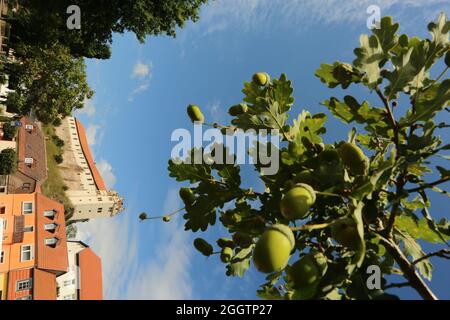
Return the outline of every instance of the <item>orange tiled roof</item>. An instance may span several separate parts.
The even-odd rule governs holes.
[[[75,120],[81,147],[93,176],[95,184],[99,190],[107,190],[104,181],[99,172],[96,166],[93,158],[87,141],[85,129],[81,122],[76,119]]]
[[[68,262],[67,243],[65,222],[64,209],[63,205],[43,195],[38,193],[36,197],[37,229],[36,227],[37,235],[36,243],[37,251],[36,257],[37,259],[37,268],[44,269],[53,272],[58,275],[64,273],[68,270]],[[57,244],[53,247],[46,245],[45,240],[51,238],[57,238],[58,240]],[[57,224],[57,228],[53,232],[45,230],[45,224],[50,224],[53,223]],[[53,210],[57,211],[54,218],[45,217],[43,212]]]
[[[86,248],[78,253],[78,257],[80,272],[80,300],[103,300],[102,283],[102,269],[101,260],[90,248]]]

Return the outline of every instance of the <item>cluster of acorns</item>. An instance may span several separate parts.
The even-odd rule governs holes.
[[[253,253],[253,260],[256,267],[260,272],[267,273],[279,272],[287,267],[289,259],[295,247],[295,235],[289,226],[281,224],[276,224],[267,228],[256,243]],[[280,202],[280,210],[283,217],[290,221],[307,218],[311,211],[311,207],[316,203],[316,192],[310,184],[314,177],[314,173],[307,170],[297,174]],[[321,252],[309,252],[287,269],[287,274],[295,288],[313,292],[318,283],[327,271],[327,259]],[[326,161],[341,161],[351,175],[358,176],[366,174],[369,166],[369,160],[358,146],[352,143],[344,142],[337,149],[325,150],[318,157]],[[331,234],[337,243],[351,249],[356,249],[360,241],[357,229],[356,223],[352,217],[348,216],[337,219],[331,224]],[[250,236],[244,237],[239,233],[235,233],[232,239],[221,238],[216,242],[221,249],[220,258],[224,263],[228,263],[233,257],[233,249],[238,246],[246,248],[254,242]],[[194,242],[195,247],[206,256],[213,254],[213,247],[203,239],[197,238]],[[187,112],[193,122],[198,121],[203,122],[204,118],[198,106],[190,105]],[[270,82],[270,76],[265,73],[256,73],[253,77],[253,82],[260,86],[267,86]],[[229,113],[233,116],[248,112],[247,104],[241,103],[230,108]],[[181,198],[188,197],[187,194]]]

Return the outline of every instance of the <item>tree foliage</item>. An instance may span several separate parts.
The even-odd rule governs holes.
[[[15,88],[15,92],[9,94],[6,103],[8,111],[24,115],[33,110],[39,120],[45,123],[52,123],[59,118],[71,115],[72,111],[83,107],[85,99],[92,97],[93,93],[87,83],[85,65],[82,58],[73,58],[67,48],[57,43],[44,48],[27,45],[20,45],[16,50],[18,61],[7,64],[7,71],[10,75],[10,85]]]
[[[7,175],[11,174],[15,172],[17,168],[17,155],[15,150],[13,149],[5,149],[1,151],[0,156],[0,175]]]
[[[155,0],[60,0],[56,1],[40,0],[18,0],[21,9],[13,21],[14,36],[13,41],[39,46],[46,46],[54,42],[58,42],[69,48],[72,55],[79,57],[106,59],[110,57],[110,46],[114,32],[122,33],[129,30],[134,33],[141,43],[146,36],[163,35],[176,36],[176,27],[183,27],[188,20],[197,21],[200,6],[208,0],[167,0],[163,1]],[[69,16],[66,11],[70,5],[78,5],[81,10],[81,29],[68,30],[66,23]]]
[[[430,212],[429,192],[437,192],[448,198],[448,192],[438,187],[450,179],[450,171],[442,166],[433,167],[437,157],[450,148],[439,136],[439,131],[449,126],[445,123],[436,124],[434,118],[450,105],[450,80],[443,77],[448,68],[442,62],[450,59],[448,35],[450,24],[442,13],[437,22],[428,24],[431,39],[421,39],[397,33],[400,26],[389,17],[382,18],[380,29],[372,29],[372,34],[360,36],[360,46],[355,51],[356,59],[351,63],[338,62],[321,65],[315,74],[329,88],[363,86],[379,100],[374,104],[350,95],[329,98],[322,103],[332,115],[347,124],[357,126],[358,130],[351,128],[347,142],[324,143],[326,114],[304,111],[290,123],[289,113],[294,103],[292,84],[284,74],[264,85],[255,81],[244,83],[243,102],[249,107],[233,117],[232,125],[213,125],[220,128],[259,129],[279,129],[282,137],[279,151],[281,155],[280,169],[275,176],[262,175],[260,164],[254,166],[264,184],[263,193],[242,186],[240,166],[232,164],[191,164],[169,160],[170,176],[181,182],[188,182],[194,196],[184,207],[185,230],[206,231],[219,222],[229,231],[233,256],[226,264],[226,275],[242,277],[250,266],[254,249],[264,234],[268,227],[275,224],[289,226],[295,235],[295,246],[289,254],[291,265],[270,273],[258,291],[259,297],[271,299],[380,299],[398,298],[387,293],[389,274],[399,274],[425,299],[436,298],[421,278],[432,279],[432,265],[428,257],[446,255],[434,253],[425,254],[418,240],[447,246],[450,238],[450,223],[447,219],[435,220]],[[305,183],[314,189],[316,199],[304,219],[288,220],[280,209],[280,203],[297,182]],[[382,289],[370,290],[366,287],[367,268],[372,265],[380,266],[382,274]],[[430,174],[434,169],[441,176],[435,181],[430,181]],[[430,77],[433,65],[436,73],[444,70],[438,77]],[[299,285],[295,280],[303,277],[309,277]],[[203,150],[191,150],[191,157],[197,152]],[[319,253],[322,260],[314,260]],[[223,244],[225,240],[219,239],[218,244]]]

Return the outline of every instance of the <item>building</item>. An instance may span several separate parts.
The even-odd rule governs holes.
[[[6,177],[0,177],[0,194],[25,194],[35,192],[43,184],[47,177],[46,150],[45,141],[45,137],[40,127],[40,124],[32,121],[24,116],[19,122],[19,127],[15,143],[18,159],[18,166],[16,172]]]
[[[57,300],[103,300],[102,283],[102,267],[100,258],[85,244],[80,241],[67,241],[68,250],[69,268],[68,272],[58,277],[57,276],[58,293]]]
[[[60,139],[64,140],[63,157],[63,161],[59,166],[61,175],[67,188],[66,194],[70,201],[74,209],[73,215],[69,217],[69,221],[86,221],[92,218],[99,217],[111,217],[123,211],[123,200],[116,191],[108,190],[97,168],[89,147],[84,127],[78,120],[72,117],[68,117],[63,120],[61,125],[56,128],[56,133]]]
[[[38,193],[0,195],[0,224],[3,228],[0,246],[0,292],[1,299],[16,300],[55,300],[57,295],[56,277],[66,273],[69,267],[64,210],[63,205]]]

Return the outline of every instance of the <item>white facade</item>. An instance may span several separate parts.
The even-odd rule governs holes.
[[[77,128],[77,123],[74,117],[67,117],[56,130],[58,137],[64,141],[63,154],[63,161],[59,166],[62,177],[68,189],[66,193],[74,209],[73,216],[69,218],[69,221],[84,221],[92,218],[101,217],[110,217],[120,213],[123,209],[123,200],[114,190],[102,190],[98,187],[92,170],[97,168],[91,168],[85,152],[82,147],[81,138]]]
[[[69,242],[68,240],[67,245],[68,249],[68,253],[69,267],[68,272],[56,278],[58,291],[57,300],[78,300],[78,290],[80,287],[80,276],[79,269],[77,265],[77,254],[86,248],[82,243],[78,242]]]

